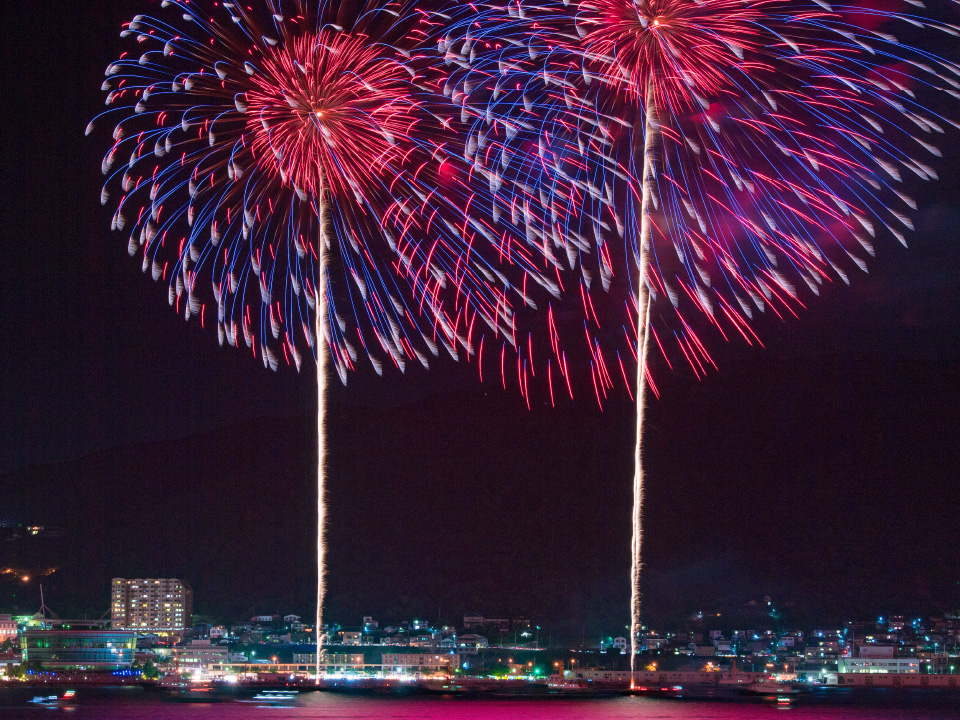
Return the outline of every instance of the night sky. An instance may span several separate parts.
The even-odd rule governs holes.
[[[111,576],[184,577],[196,588],[196,612],[241,617],[255,610],[313,613],[314,529],[315,377],[286,368],[274,374],[239,350],[219,347],[215,333],[178,318],[166,304],[166,289],[143,274],[99,202],[100,160],[109,140],[106,131],[84,138],[85,124],[101,110],[103,70],[120,50],[119,25],[154,2],[55,3],[28,0],[0,4],[2,196],[0,226],[0,369],[0,521],[62,527],[63,538],[0,542],[0,566],[58,569],[43,580],[48,605],[62,612],[103,613]],[[836,282],[790,322],[767,318],[756,326],[766,348],[734,343],[711,347],[719,369],[701,381],[653,363],[661,394],[649,411],[645,615],[650,622],[674,623],[699,610],[735,618],[748,601],[770,595],[795,622],[828,622],[880,612],[938,612],[960,603],[960,131],[941,144],[940,182],[914,189],[920,206],[909,250],[882,236],[869,275],[854,274],[851,288]],[[367,367],[331,391],[329,618],[349,625],[369,613],[387,620],[419,616],[451,621],[464,611],[528,617],[568,637],[618,631],[628,620],[633,414],[625,393],[599,412],[586,385],[556,410],[537,404],[529,411],[518,394],[478,380],[474,367],[441,360],[432,371],[387,372],[381,380]],[[1,577],[0,611],[39,607],[39,586]]]

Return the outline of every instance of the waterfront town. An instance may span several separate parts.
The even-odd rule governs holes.
[[[316,633],[309,617],[282,611],[220,622],[193,616],[193,592],[188,580],[167,578],[113,578],[109,610],[100,620],[61,619],[45,605],[32,615],[0,615],[0,666],[5,681],[46,684],[219,683],[274,685],[308,685],[318,682],[453,681],[511,682],[579,689],[629,687],[666,691],[693,685],[736,685],[783,690],[809,686],[956,688],[960,679],[960,614],[925,617],[892,616],[848,621],[836,627],[804,628],[786,626],[771,597],[750,603],[754,625],[731,630],[720,616],[699,614],[688,618],[687,628],[667,631],[645,626],[638,640],[639,659],[631,679],[628,637],[616,633],[561,646],[533,618],[465,614],[456,625],[442,625],[425,619],[361,617],[322,627],[321,677],[316,676]]]

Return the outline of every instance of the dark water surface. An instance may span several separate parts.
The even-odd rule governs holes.
[[[550,699],[542,700],[523,699],[509,700],[411,696],[376,697],[316,692],[303,693],[286,706],[267,706],[235,699],[212,703],[177,703],[164,694],[136,689],[79,689],[74,705],[51,708],[28,705],[32,692],[0,690],[0,718],[75,718],[113,720],[227,720],[316,718],[342,720],[618,720],[628,719],[657,720],[900,720],[941,720],[960,718],[960,694],[897,694],[878,691],[867,695],[845,694],[841,691],[804,696],[784,708],[772,700],[750,699],[739,701],[724,701],[623,697],[571,700]]]

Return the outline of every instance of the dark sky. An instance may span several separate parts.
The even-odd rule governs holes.
[[[46,544],[2,543],[0,564],[57,565],[45,582],[51,606],[100,612],[107,607],[107,584],[113,575],[184,576],[197,588],[197,611],[244,614],[252,610],[313,610],[313,373],[270,372],[241,352],[218,347],[216,336],[173,315],[162,288],[143,275],[98,200],[105,136],[83,137],[84,127],[102,106],[103,69],[119,50],[119,25],[150,2],[53,3],[28,0],[0,4],[2,194],[0,225],[0,338],[0,521],[58,524],[68,534]],[[656,366],[661,393],[649,413],[646,609],[651,621],[672,621],[698,609],[735,611],[751,599],[771,594],[798,622],[901,609],[919,613],[960,604],[960,135],[954,131],[945,143],[940,183],[917,188],[917,226],[909,251],[884,238],[868,275],[855,275],[852,287],[833,285],[793,322],[764,321],[758,329],[766,348],[713,347],[719,370],[701,381]],[[331,616],[348,624],[364,613],[452,618],[463,610],[527,615],[566,634],[613,632],[628,619],[632,406],[624,396],[599,413],[585,388],[577,403],[527,410],[519,396],[478,382],[473,368],[450,363],[404,376],[363,371],[331,391]],[[0,582],[0,606],[32,609],[40,603],[38,586]]]

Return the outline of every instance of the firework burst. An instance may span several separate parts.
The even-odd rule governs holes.
[[[850,267],[866,269],[877,237],[906,241],[916,204],[908,194],[911,181],[937,179],[931,161],[941,155],[934,141],[957,123],[939,113],[942,96],[960,97],[960,66],[926,49],[940,37],[955,45],[959,28],[942,20],[916,15],[920,3],[889,3],[897,9],[778,0],[591,0],[565,3],[515,1],[485,5],[479,14],[453,8],[441,16],[446,31],[437,44],[448,71],[447,92],[463,109],[467,153],[502,181],[489,209],[524,206],[525,239],[564,251],[567,273],[580,275],[579,295],[586,315],[590,373],[599,404],[613,388],[616,366],[638,405],[634,489],[632,639],[635,647],[639,620],[643,490],[642,449],[645,387],[657,392],[646,361],[653,345],[668,363],[685,362],[699,378],[713,365],[705,332],[760,343],[751,326],[758,314],[793,315],[803,303],[802,286],[817,294],[830,278],[849,282]],[[591,295],[595,277],[622,302],[620,317],[597,316]],[[631,381],[622,361],[632,355],[638,371]],[[623,355],[609,342],[620,324]],[[559,335],[551,326],[551,348],[559,353]],[[941,15],[957,11],[954,3],[943,3]]]
[[[143,270],[169,286],[169,301],[185,318],[216,326],[221,344],[244,345],[268,367],[302,364],[305,349],[316,356],[318,371],[318,668],[324,592],[325,448],[326,358],[344,383],[362,356],[381,374],[386,363],[403,371],[411,358],[426,366],[442,347],[455,359],[474,354],[475,334],[486,328],[513,341],[513,304],[529,304],[522,290],[529,277],[540,278],[529,257],[518,252],[507,260],[486,227],[466,214],[477,192],[469,185],[469,169],[445,148],[449,110],[431,112],[432,91],[420,69],[415,46],[425,34],[426,17],[401,3],[316,4],[302,0],[259,0],[253,5],[164,0],[159,17],[136,16],[121,33],[137,42],[139,53],[124,55],[107,69],[105,118],[114,118],[114,143],[104,159],[103,203],[114,202],[113,228],[129,232],[129,254],[142,256]],[[505,274],[516,270],[516,292]]]

